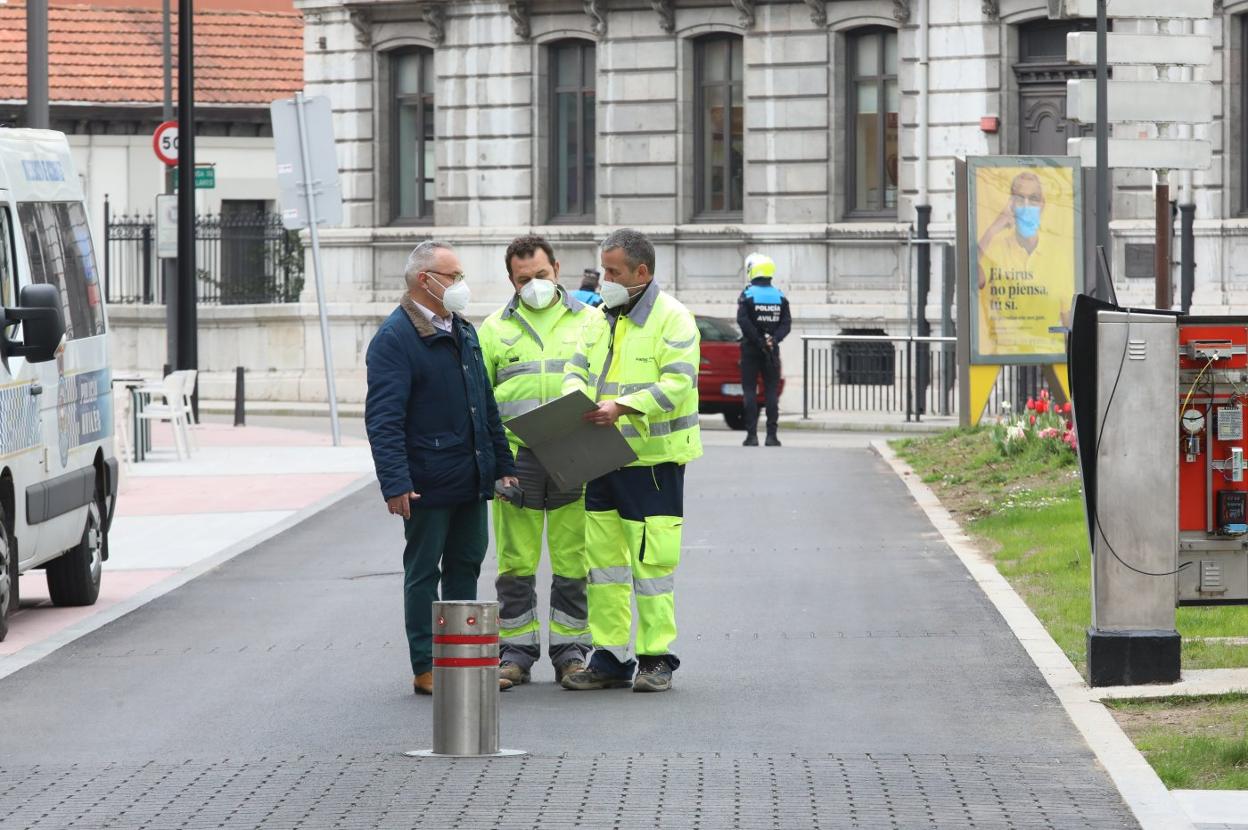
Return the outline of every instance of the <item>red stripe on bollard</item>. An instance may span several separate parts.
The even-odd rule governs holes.
[[[500,662],[498,657],[491,657],[489,658],[434,658],[433,663],[434,667],[453,668],[472,668],[497,667]]]
[[[433,641],[436,644],[455,645],[487,645],[496,644],[500,641],[498,635],[461,635],[439,634],[434,636]]]

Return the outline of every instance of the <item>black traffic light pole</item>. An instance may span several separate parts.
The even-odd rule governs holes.
[[[178,156],[178,268],[176,297],[166,300],[176,302],[177,346],[176,369],[197,369],[197,301],[195,235],[196,225],[194,172],[195,168],[194,68],[193,0],[179,0],[178,31],[178,80],[179,92],[178,103],[179,139]],[[193,400],[197,416],[197,394]]]
[[[28,0],[26,12],[27,28],[27,99],[25,123],[27,127],[47,129],[50,125],[49,115],[48,12],[48,0]]]

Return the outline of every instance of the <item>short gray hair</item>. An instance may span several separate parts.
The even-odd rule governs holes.
[[[425,240],[416,245],[407,257],[404,274],[405,281],[409,288],[413,285],[417,274],[428,269],[432,266],[438,250],[454,250],[453,246],[446,242],[438,240]]]
[[[602,243],[601,250],[605,252],[616,249],[622,249],[630,268],[636,270],[641,264],[645,264],[651,276],[655,274],[655,251],[653,245],[644,234],[630,228],[624,228],[612,232]]]

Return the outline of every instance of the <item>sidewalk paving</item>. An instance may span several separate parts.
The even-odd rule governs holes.
[[[0,645],[0,678],[25,663],[29,649],[41,655],[51,646],[60,644],[68,630],[89,631],[91,618],[103,618],[122,605],[185,571],[295,517],[299,512],[352,488],[362,477],[373,473],[366,442],[346,438],[341,447],[334,448],[328,435],[281,429],[204,424],[192,430],[198,447],[186,461],[175,458],[169,425],[153,425],[155,451],[139,464],[131,464],[122,471],[119,499],[110,536],[110,558],[105,564],[99,600],[92,606],[59,609],[51,604],[43,570],[30,571],[21,576],[21,607],[10,620],[10,633]]]

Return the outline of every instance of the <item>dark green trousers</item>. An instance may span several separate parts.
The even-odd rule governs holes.
[[[444,508],[423,509],[413,506],[410,519],[405,520],[404,581],[405,623],[413,675],[429,671],[432,666],[432,603],[439,598],[439,581],[442,600],[476,600],[477,582],[488,544],[487,503],[480,501]]]

